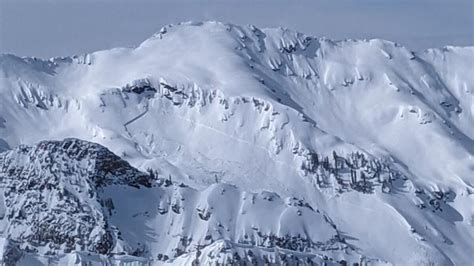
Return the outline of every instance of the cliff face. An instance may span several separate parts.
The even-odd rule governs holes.
[[[67,139],[63,141],[44,141],[34,146],[21,146],[13,150],[5,152],[0,155],[0,178],[2,182],[3,202],[3,237],[25,245],[21,247],[28,251],[51,253],[58,249],[70,251],[78,249],[103,254],[108,254],[113,246],[113,240],[106,218],[103,213],[99,191],[106,186],[114,184],[138,187],[152,185],[147,175],[141,173],[100,145],[74,139]]]

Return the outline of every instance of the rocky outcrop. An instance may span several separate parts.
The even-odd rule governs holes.
[[[116,184],[136,187],[145,186],[152,186],[148,176],[134,169],[127,163],[100,145],[75,139],[67,139],[63,141],[44,141],[34,146],[21,146],[13,150],[0,154],[0,173],[1,189],[3,193],[5,212],[2,221],[8,225],[2,235],[7,238],[25,244],[24,248],[36,252],[47,247],[48,252],[53,253],[57,250],[69,251],[74,250],[84,250],[104,254],[108,253],[115,243],[110,231],[109,226],[101,205],[100,190],[107,185]]]

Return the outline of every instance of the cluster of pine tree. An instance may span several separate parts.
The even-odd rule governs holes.
[[[389,193],[393,186],[393,182],[402,177],[399,172],[391,168],[389,164],[380,160],[370,158],[363,154],[358,152],[352,153],[342,156],[333,151],[332,157],[320,155],[314,152],[310,152],[306,157],[301,166],[305,175],[309,175],[313,177],[313,181],[321,188],[334,188],[341,193],[353,190],[365,193],[373,193],[376,186],[381,186],[383,192]]]

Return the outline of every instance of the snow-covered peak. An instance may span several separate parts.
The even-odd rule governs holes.
[[[7,150],[22,144],[32,144],[44,139],[80,138],[102,144],[137,168],[158,170],[161,175],[206,191],[211,184],[225,182],[249,192],[273,191],[283,198],[296,196],[319,208],[355,240],[350,242],[372,257],[398,264],[405,262],[403,254],[410,257],[412,264],[423,262],[464,263],[468,258],[457,250],[469,248],[470,223],[474,178],[474,117],[473,76],[474,48],[449,47],[416,53],[395,43],[378,39],[337,41],[309,36],[287,29],[259,29],[253,25],[243,26],[212,22],[190,23],[167,26],[134,48],[115,48],[74,57],[45,60],[4,55],[0,57],[0,150]],[[398,240],[396,251],[384,249],[386,237]],[[228,242],[221,241],[215,246],[220,248]],[[353,221],[354,215],[365,219]]]

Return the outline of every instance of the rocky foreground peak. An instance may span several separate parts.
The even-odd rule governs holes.
[[[60,249],[69,251],[77,249],[100,253],[107,253],[113,244],[106,219],[101,210],[99,191],[109,184],[126,185],[136,187],[144,186],[151,187],[149,176],[133,168],[127,163],[104,147],[97,144],[76,139],[66,139],[62,141],[44,141],[32,146],[22,145],[15,149],[0,153],[0,174],[3,211],[4,237],[18,243],[25,251],[49,253]]]

